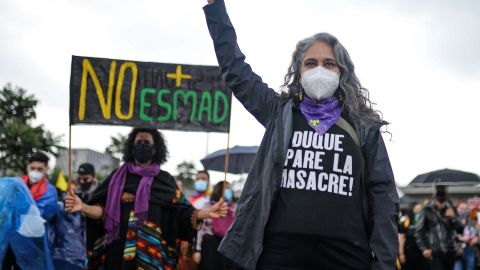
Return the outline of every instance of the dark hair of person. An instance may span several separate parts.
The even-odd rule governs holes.
[[[155,153],[152,159],[152,163],[161,164],[166,163],[168,155],[168,151],[165,140],[162,135],[159,131],[155,129],[141,128],[134,128],[129,134],[124,146],[123,153],[123,160],[126,162],[134,162],[135,160],[133,154],[133,148],[136,136],[140,133],[148,133],[152,135],[154,142],[154,149]]]
[[[48,168],[49,157],[45,154],[42,152],[34,152],[30,157],[28,161],[28,165],[29,164],[33,162],[39,162],[44,163]]]
[[[210,176],[208,172],[209,171],[203,170],[199,170],[201,171],[197,171],[197,174],[202,173],[206,174],[208,178],[207,180],[210,180]]]
[[[213,202],[218,202],[222,197],[223,193],[223,189],[225,181],[221,181],[214,185],[212,195],[211,193],[210,200]],[[228,182],[227,183],[228,185]]]

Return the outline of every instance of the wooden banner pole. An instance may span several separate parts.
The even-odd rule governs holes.
[[[69,125],[69,137],[68,156],[68,186],[67,191],[71,194],[73,194],[72,186],[72,182],[71,179],[73,179],[72,174],[72,133],[72,127],[73,126]]]
[[[222,191],[222,198],[224,198],[224,194],[227,184],[227,175],[229,164],[229,155],[230,137],[230,128],[228,133],[227,140],[227,144],[225,160],[224,171],[225,172],[224,177],[224,181]]]

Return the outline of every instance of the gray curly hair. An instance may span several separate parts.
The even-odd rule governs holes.
[[[339,87],[336,95],[340,95],[346,109],[350,117],[356,119],[370,119],[376,122],[383,122],[381,113],[371,107],[375,104],[369,100],[369,90],[363,87],[354,72],[355,68],[346,49],[342,45],[337,38],[330,34],[326,33],[319,33],[302,40],[297,43],[296,48],[292,56],[292,60],[287,73],[284,78],[284,82],[281,87],[282,91],[289,97],[293,98],[299,103],[303,94],[303,89],[301,85],[301,68],[305,53],[314,43],[323,42],[329,45],[332,49],[337,63],[340,69],[340,78]]]

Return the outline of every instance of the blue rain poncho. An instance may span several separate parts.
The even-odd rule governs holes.
[[[85,268],[86,258],[87,260],[86,252],[85,229],[85,218],[79,213],[69,213],[61,209],[52,221],[52,225],[49,234],[52,248],[51,251],[54,265],[57,270],[63,269],[74,270],[81,270]]]
[[[46,230],[48,229],[44,217],[53,217],[56,213],[58,206],[55,200],[55,205],[52,205],[51,196],[57,194],[52,194],[51,188],[43,195],[46,196],[44,200],[39,200],[43,209],[39,209],[36,202],[33,199],[27,187],[20,178],[6,178],[0,178],[0,259],[2,262],[9,244],[16,257],[16,261],[20,268],[24,270],[48,270],[53,269],[53,265],[49,251]]]

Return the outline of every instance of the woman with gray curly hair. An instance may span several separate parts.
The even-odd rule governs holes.
[[[381,114],[373,109],[367,89],[363,88],[355,74],[354,66],[347,51],[335,37],[326,33],[321,33],[300,41],[297,45],[280,94],[269,88],[245,61],[245,57],[238,46],[235,31],[226,11],[224,0],[208,0],[208,5],[204,7],[208,28],[213,41],[218,62],[227,84],[236,97],[253,116],[266,128],[264,136],[238,204],[235,220],[219,247],[220,252],[245,269],[361,269],[394,270],[398,246],[397,218],[398,214],[398,200],[393,173],[380,129],[386,122],[382,120]]]

